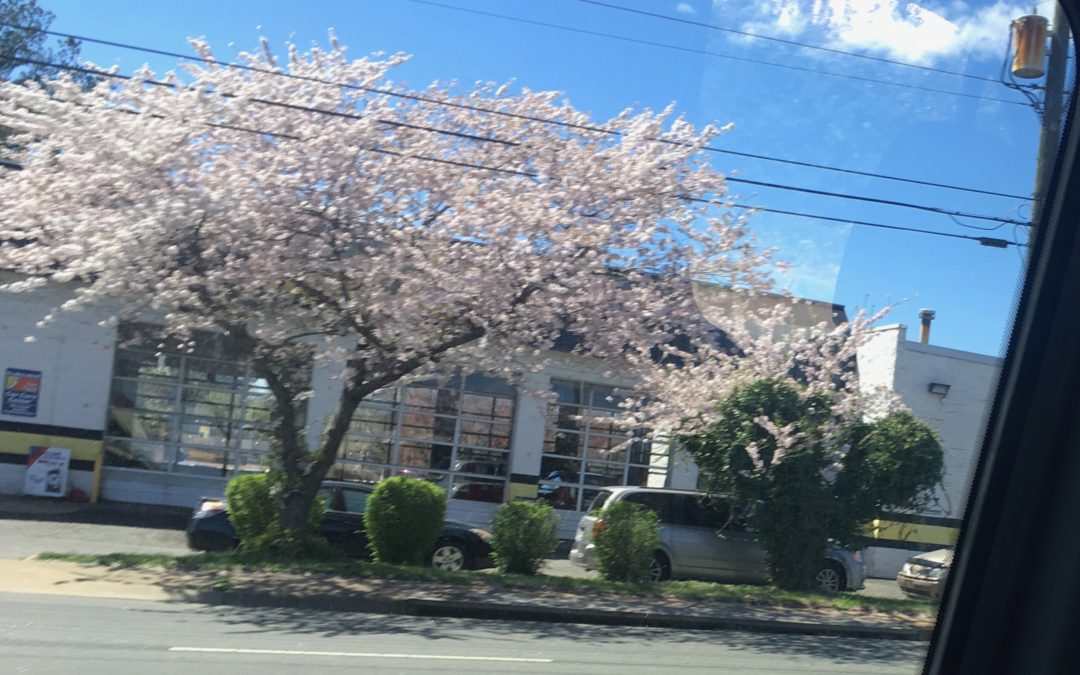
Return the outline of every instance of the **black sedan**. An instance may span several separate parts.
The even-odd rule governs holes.
[[[319,490],[328,509],[320,524],[320,533],[349,557],[366,558],[370,556],[363,518],[364,506],[374,487],[354,483],[326,481]],[[486,531],[463,524],[447,521],[428,560],[432,567],[443,570],[484,569],[492,566],[490,536]],[[186,531],[189,548],[204,551],[217,551],[233,549],[237,544],[234,528],[228,518],[226,502],[222,499],[203,498],[196,507]]]

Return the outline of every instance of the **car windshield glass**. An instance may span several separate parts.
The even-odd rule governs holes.
[[[224,598],[264,594],[290,611],[144,613],[131,645],[115,602],[26,616],[51,631],[13,633],[11,670],[62,670],[52,642],[84,635],[85,662],[230,670],[252,661],[283,668],[407,665],[551,670],[680,669],[912,672],[919,667],[949,576],[944,570],[965,526],[971,481],[1004,368],[1020,289],[1033,254],[1051,224],[1053,172],[1077,83],[1073,33],[1055,0],[546,0],[369,0],[365,2],[0,0],[0,501],[50,522],[47,539],[0,506],[0,563],[46,565],[48,549],[109,564],[126,555],[169,556],[198,568],[171,597]],[[423,621],[425,599],[453,596],[455,611],[498,614],[498,624]],[[358,629],[307,612],[316,605],[364,611],[366,600],[396,616]],[[148,598],[177,577],[159,558],[142,575],[105,567],[121,590],[160,573]],[[766,631],[688,635],[673,628],[726,626],[750,617]],[[569,630],[517,620],[542,607],[547,619],[585,622]],[[198,495],[230,495],[228,516],[195,505]],[[133,519],[155,532],[103,529]],[[627,508],[622,501],[652,508],[661,522]],[[11,579],[51,578],[22,568]],[[813,635],[775,633],[810,624]],[[57,582],[66,593],[94,585]],[[331,515],[310,512],[317,496]]]
[[[610,491],[604,490],[600,490],[595,497],[587,510],[589,512],[597,512],[603,509],[612,494]]]

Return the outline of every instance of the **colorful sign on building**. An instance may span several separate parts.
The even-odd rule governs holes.
[[[35,417],[37,413],[42,375],[41,371],[37,371],[14,368],[6,368],[2,404],[0,414],[25,417]]]
[[[24,482],[24,494],[34,496],[63,497],[67,494],[68,473],[70,462],[70,449],[40,446],[32,446],[28,456],[26,472]]]

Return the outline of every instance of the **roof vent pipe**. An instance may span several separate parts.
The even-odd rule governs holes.
[[[931,323],[936,316],[936,312],[931,309],[921,309],[919,312],[919,317],[921,321],[920,338],[920,343],[925,344],[929,344],[930,331]]]

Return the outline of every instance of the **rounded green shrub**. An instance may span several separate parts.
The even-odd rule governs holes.
[[[251,550],[259,548],[267,534],[278,529],[278,515],[277,504],[272,493],[270,476],[266,474],[238,475],[229,481],[225,490],[225,496],[228,508],[228,517],[234,528],[236,536],[242,549]]]
[[[501,572],[532,575],[536,574],[544,560],[548,558],[558,545],[557,518],[553,508],[545,503],[509,502],[501,505],[496,511],[492,527],[494,560]]]
[[[423,564],[433,549],[443,527],[446,505],[446,493],[437,486],[425,481],[399,476],[380,481],[367,501],[364,516],[369,545],[375,560],[392,564]]]
[[[275,481],[273,473],[239,475],[231,479],[226,487],[225,494],[229,519],[233,526],[241,550],[284,553],[314,557],[324,557],[332,553],[328,543],[318,533],[319,523],[325,512],[325,506],[320,498],[315,499],[306,525],[302,531],[288,531],[280,525],[280,487]]]
[[[642,505],[623,501],[618,501],[603,510],[594,533],[598,567],[601,574],[605,579],[613,581],[641,582],[649,580],[652,558],[660,543],[660,520],[656,513]]]

